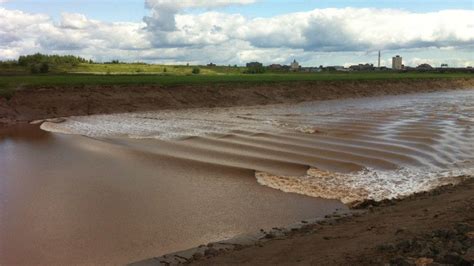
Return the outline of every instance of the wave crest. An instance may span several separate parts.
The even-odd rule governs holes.
[[[440,186],[459,183],[466,177],[474,175],[474,168],[444,170],[435,172],[427,169],[415,169],[401,168],[397,170],[385,171],[379,171],[368,168],[362,171],[348,174],[324,171],[316,168],[310,168],[304,176],[279,176],[263,172],[256,172],[256,177],[259,184],[290,193],[296,193],[309,196],[340,200],[345,204],[352,205],[367,200],[371,200],[380,201],[386,199],[391,199],[405,197],[411,194],[424,191],[428,191]]]

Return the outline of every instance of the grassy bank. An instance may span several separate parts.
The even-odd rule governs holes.
[[[323,73],[296,73],[274,74],[262,74],[256,75],[229,73],[215,74],[217,73],[204,73],[199,75],[179,74],[175,72],[174,74],[126,74],[109,75],[87,74],[56,74],[34,75],[18,75],[0,76],[0,96],[7,97],[11,97],[16,90],[27,87],[44,86],[60,86],[64,87],[79,86],[110,85],[159,85],[164,86],[183,85],[187,85],[235,83],[265,83],[284,82],[307,81],[330,81],[345,80],[349,81],[364,80],[422,79],[453,78],[474,78],[474,74],[464,73],[419,73],[415,72],[407,73],[383,72]]]

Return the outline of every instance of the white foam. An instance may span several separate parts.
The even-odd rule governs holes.
[[[428,158],[412,156],[422,164],[417,166],[400,164],[400,169],[389,171],[370,169],[351,174],[331,173],[311,168],[306,175],[297,177],[277,176],[260,172],[256,174],[259,183],[284,191],[319,197],[339,199],[346,203],[368,199],[378,200],[401,197],[417,192],[430,189],[446,183],[455,183],[459,176],[472,175],[472,165],[453,165],[466,160],[474,161],[474,133],[473,114],[474,90],[465,91],[373,98],[311,102],[297,104],[223,108],[204,108],[133,113],[71,117],[59,124],[46,122],[41,125],[42,130],[68,134],[77,134],[95,137],[108,137],[123,136],[133,138],[153,138],[165,140],[172,140],[190,136],[204,136],[214,134],[226,134],[236,131],[260,132],[276,134],[290,131],[308,134],[330,134],[331,127],[337,127],[335,132],[350,132],[351,123],[357,126],[357,122],[376,125],[368,133],[363,131],[361,141],[401,146],[421,154],[426,153]],[[411,126],[417,124],[429,133],[430,127],[442,129],[438,134],[427,134],[426,143],[418,143],[416,138],[400,140],[399,134],[404,132]],[[349,124],[347,129],[343,124]]]
[[[257,180],[260,184],[289,193],[296,193],[309,196],[340,200],[344,203],[349,205],[366,200],[372,200],[379,201],[385,199],[391,199],[404,197],[414,193],[430,190],[443,185],[452,184],[456,184],[462,180],[462,178],[474,175],[474,168],[467,168],[451,169],[434,171],[430,169],[422,168],[401,168],[397,170],[387,171],[378,171],[374,169],[366,169],[359,172],[347,174],[324,171],[314,168],[310,168],[305,176],[279,176],[261,172],[256,173]]]

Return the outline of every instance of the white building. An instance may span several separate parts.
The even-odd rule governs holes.
[[[392,58],[392,69],[397,70],[401,70],[403,67],[402,61],[402,57],[401,57],[398,55]]]
[[[300,69],[300,67],[299,63],[295,60],[291,63],[290,69],[291,68],[292,71],[296,71]]]

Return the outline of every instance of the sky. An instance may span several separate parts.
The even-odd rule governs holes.
[[[378,50],[382,50],[382,65],[391,66],[391,56],[402,55],[405,65],[415,66],[424,62],[437,66],[443,63],[458,67],[474,66],[474,0],[293,0],[122,0],[0,0],[0,60],[15,59],[20,55],[38,52],[52,54],[73,54],[99,61],[119,60],[124,61],[175,64],[206,64],[211,62],[223,65],[242,65],[250,61],[258,61],[268,64],[274,63],[289,64],[294,58],[304,66],[348,65],[363,63],[377,63]]]

